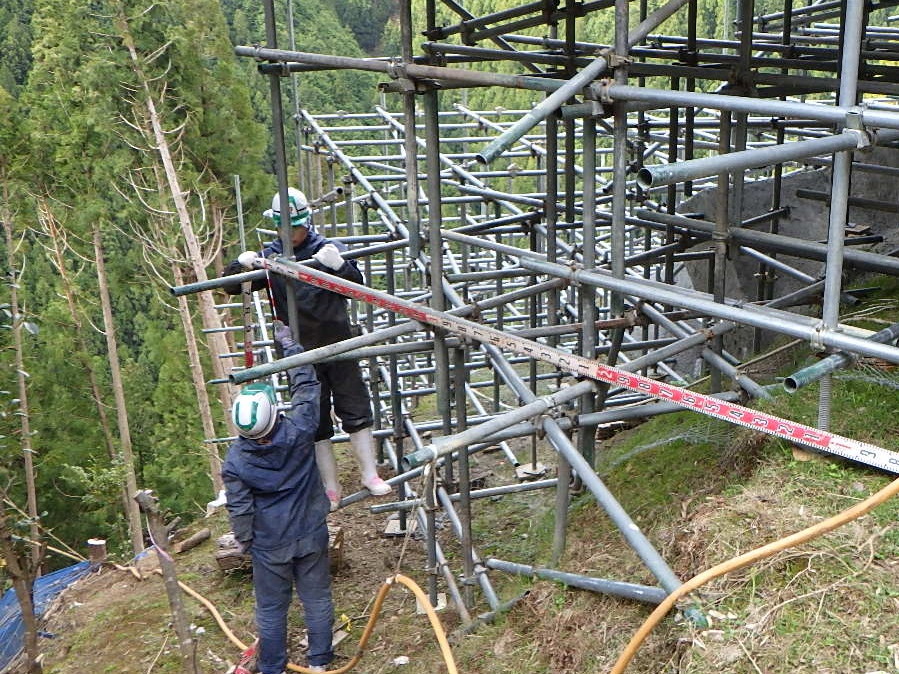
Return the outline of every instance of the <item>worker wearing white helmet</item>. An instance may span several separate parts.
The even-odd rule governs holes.
[[[232,406],[232,418],[240,436],[229,447],[222,469],[228,514],[235,538],[252,559],[259,647],[257,663],[261,674],[282,674],[287,664],[287,617],[293,589],[297,592],[303,606],[309,646],[307,661],[311,671],[324,671],[333,658],[332,642],[333,610],[326,518],[329,506],[317,466],[314,439],[319,420],[320,388],[312,365],[301,365],[288,370],[291,398],[289,410],[281,414],[271,384],[254,383],[243,388]],[[293,339],[289,328],[276,322],[275,338],[287,356],[302,353],[302,347]]]
[[[335,413],[348,437],[361,472],[361,484],[373,495],[390,494],[391,488],[377,473],[371,400],[357,360],[338,360],[315,364],[316,372],[322,387],[320,421],[316,434],[316,457],[332,510],[338,506],[341,494],[331,439],[334,434],[331,411]],[[353,336],[347,309],[347,299],[340,294],[309,284],[291,280],[274,273],[270,278],[272,297],[277,315],[286,320],[287,292],[294,292],[300,335],[304,348],[311,349],[341,341]],[[288,188],[292,251],[296,260],[311,260],[313,266],[355,283],[363,283],[363,277],[355,262],[343,258],[344,244],[324,238],[313,227],[307,199],[299,189]],[[246,251],[227,267],[225,274],[240,273],[245,266],[251,268],[259,252]],[[281,219],[280,194],[274,194],[272,207],[263,214],[280,226]],[[260,254],[264,257],[282,254],[283,248],[280,238],[266,245]],[[240,287],[235,285],[225,288],[230,294],[240,294]],[[265,280],[254,281],[253,290],[265,288]]]

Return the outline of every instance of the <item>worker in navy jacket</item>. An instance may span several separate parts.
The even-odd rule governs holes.
[[[391,493],[391,487],[378,475],[375,457],[375,443],[372,430],[373,420],[370,396],[357,360],[337,360],[315,364],[316,373],[322,386],[319,420],[315,438],[317,459],[332,511],[338,507],[341,491],[331,439],[334,434],[331,411],[332,406],[346,433],[360,469],[362,485],[373,495],[379,496]],[[268,280],[276,313],[282,320],[286,320],[287,292],[294,293],[298,319],[299,339],[307,350],[342,341],[352,336],[346,298],[338,293],[272,273]],[[289,191],[292,255],[297,261],[308,260],[311,266],[355,283],[363,283],[363,277],[354,260],[344,260],[345,244],[322,237],[312,225],[310,213],[305,195],[294,187]],[[226,275],[242,272],[244,267],[252,268],[259,252],[245,251],[225,269]],[[280,226],[280,194],[274,194],[271,209],[263,213]],[[261,253],[262,257],[284,254],[280,238],[265,245]],[[266,280],[256,280],[252,286],[253,291],[265,288]],[[240,294],[240,285],[224,287],[229,294]]]
[[[279,411],[274,389],[270,384],[255,383],[244,387],[232,406],[232,418],[240,436],[229,447],[222,471],[227,500],[227,509],[235,538],[252,559],[259,647],[257,663],[261,674],[282,674],[287,664],[287,614],[294,589],[303,606],[308,634],[308,664],[315,671],[323,671],[333,658],[332,643],[333,611],[326,519],[329,505],[315,459],[314,439],[319,420],[319,383],[311,364],[289,369],[291,401],[289,410],[283,414]],[[292,339],[290,328],[276,322],[275,336],[286,356],[301,353],[303,348]]]

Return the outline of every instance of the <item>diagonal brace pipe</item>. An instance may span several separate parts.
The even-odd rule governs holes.
[[[606,56],[600,56],[533,108],[505,132],[488,144],[475,158],[481,163],[488,164],[508,149],[531,129],[557,110],[570,98],[608,69],[609,62]],[[670,0],[667,4],[655,11],[633,30],[628,37],[628,46],[632,47],[642,41],[651,31],[685,4],[687,0]]]

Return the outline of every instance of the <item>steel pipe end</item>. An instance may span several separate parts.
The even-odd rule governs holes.
[[[432,444],[429,444],[416,451],[404,456],[401,462],[405,471],[403,472],[416,468],[436,459],[438,455],[436,447]]]
[[[485,165],[489,164],[490,159],[484,154],[478,152],[475,156],[476,161],[480,164]]]
[[[646,167],[643,167],[638,170],[636,180],[637,184],[643,189],[646,190],[653,186],[653,174],[651,170]]]
[[[786,392],[791,393],[795,393],[800,387],[799,382],[795,379],[791,377],[786,377],[783,381],[783,387]]]

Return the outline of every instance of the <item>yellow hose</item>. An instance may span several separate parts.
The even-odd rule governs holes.
[[[673,592],[649,615],[622,652],[611,670],[611,674],[622,674],[648,635],[680,598],[711,580],[717,577],[749,565],[790,547],[809,541],[837,528],[869,512],[874,508],[899,493],[899,479],[896,479],[868,498],[852,507],[819,523],[776,541],[716,565],[687,581]]]
[[[371,613],[360,640],[356,653],[348,663],[338,669],[328,671],[334,674],[342,674],[350,670],[360,661],[379,615],[388,591],[397,583],[404,585],[413,592],[425,610],[435,634],[449,674],[457,674],[458,671],[442,625],[427,596],[413,580],[401,574],[396,574],[385,580],[376,595]],[[207,599],[179,580],[179,585],[183,591],[204,605],[211,614],[228,639],[242,651],[248,648],[229,628],[214,605]],[[291,671],[312,674],[310,669],[289,662],[286,667]]]

